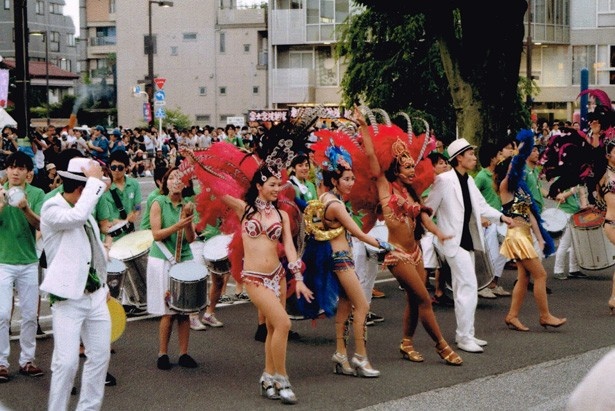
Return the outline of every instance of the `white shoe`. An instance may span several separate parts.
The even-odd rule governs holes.
[[[478,291],[478,295],[480,298],[491,299],[496,299],[497,297],[489,287],[485,287]]]
[[[481,347],[487,346],[488,344],[489,343],[485,340],[484,340],[474,337],[473,339],[476,344]],[[455,339],[455,343],[458,344],[457,339]]]
[[[191,330],[196,330],[194,331],[202,330],[206,330],[207,327],[199,320],[198,315],[192,315],[190,317],[190,326]]]
[[[490,290],[497,296],[511,296],[511,294],[510,292],[503,289],[503,287],[498,285],[494,288]]]
[[[206,325],[216,328],[224,326],[223,325],[223,323],[216,318],[214,314],[204,314],[201,320],[201,322],[205,324]]]
[[[464,351],[472,353],[480,353],[484,352],[483,348],[475,342],[472,340],[465,340],[461,342],[458,342],[458,348]]]

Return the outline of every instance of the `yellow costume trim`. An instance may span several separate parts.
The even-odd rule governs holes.
[[[343,226],[331,229],[325,229],[323,222],[325,205],[319,200],[310,200],[303,213],[305,225],[305,232],[313,236],[318,241],[328,241],[341,235],[345,229]]]

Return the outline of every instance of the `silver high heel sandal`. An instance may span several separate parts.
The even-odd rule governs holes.
[[[371,378],[375,378],[380,376],[380,371],[376,370],[372,368],[366,368],[370,365],[367,356],[363,356],[355,353],[351,361],[351,365],[355,368],[356,375],[362,377]]]
[[[280,398],[276,390],[274,383],[274,379],[272,375],[265,372],[264,371],[259,381],[260,387],[260,395],[269,399],[275,400]]]
[[[287,376],[283,376],[280,374],[275,374],[273,377],[275,385],[276,390],[283,404],[297,404],[297,399],[292,389],[291,385]]]
[[[334,368],[334,374],[349,375],[356,376],[355,370],[351,367],[349,362],[347,356],[338,352],[335,352],[332,357],[332,361],[335,363]]]

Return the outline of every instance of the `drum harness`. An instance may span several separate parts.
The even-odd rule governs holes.
[[[127,213],[123,205],[119,196],[117,188],[115,188],[110,190],[110,192],[112,196],[116,206],[118,209],[120,214],[120,218],[124,220],[126,220],[127,216]],[[135,229],[135,227],[133,223],[129,221],[127,221],[127,233],[133,232]]]

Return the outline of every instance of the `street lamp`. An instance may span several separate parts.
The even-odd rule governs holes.
[[[49,95],[50,91],[49,86],[49,46],[48,31],[32,31],[28,34],[36,36],[42,36],[45,43],[45,69],[46,91],[46,104],[47,126],[51,125],[50,124],[50,108]]]
[[[148,100],[150,104],[150,113],[151,117],[150,126],[154,125],[154,85],[154,45],[152,31],[152,4],[156,4],[160,7],[173,7],[173,1],[153,0],[148,0],[148,18],[149,28],[147,42],[146,41],[148,60],[148,82],[149,86],[148,93]]]

